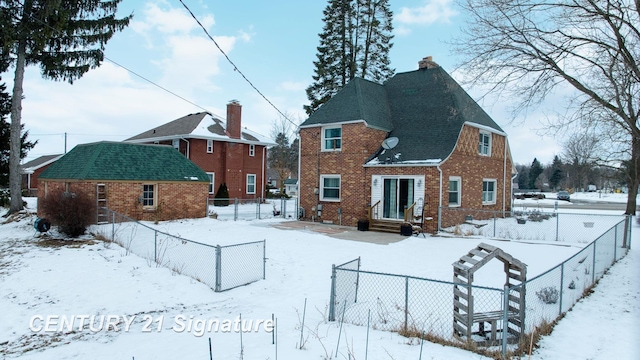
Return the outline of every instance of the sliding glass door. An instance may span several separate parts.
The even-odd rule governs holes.
[[[412,205],[414,201],[414,179],[392,178],[385,178],[383,188],[383,218],[392,219],[404,219],[404,209],[407,207]]]

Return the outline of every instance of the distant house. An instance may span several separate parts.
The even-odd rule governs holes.
[[[373,222],[388,222],[400,224],[406,220],[420,220],[425,231],[436,231],[438,222],[445,226],[453,224],[452,220],[438,217],[438,207],[486,210],[510,210],[513,164],[506,134],[494,121],[456,82],[446,71],[428,57],[419,62],[419,70],[399,73],[382,85],[359,78],[354,79],[300,125],[300,154],[299,199],[307,220],[340,222],[355,226],[359,219],[368,218]]]
[[[297,196],[298,194],[298,179],[293,179],[289,178],[284,181],[284,189],[286,194],[290,196]]]
[[[188,115],[144,132],[125,140],[130,143],[165,144],[173,147],[205,171],[208,175],[210,184],[208,192],[210,197],[214,196],[219,186],[225,182],[231,198],[252,199],[265,197],[267,162],[267,147],[276,144],[266,137],[241,127],[241,112],[242,106],[235,100],[227,104],[227,116],[226,123],[221,119],[207,112],[202,112]]]
[[[61,157],[60,153],[55,155],[51,155],[41,156],[20,166],[20,170],[22,177],[22,190],[29,196],[33,196],[37,195],[38,176],[49,166]]]
[[[205,172],[170,146],[158,145],[148,145],[113,142],[99,142],[76,146],[41,173],[38,180],[38,199],[42,200],[54,191],[60,190],[75,193],[81,192],[95,201],[98,208],[108,208],[138,220],[157,221],[184,218],[206,217],[209,179]],[[104,212],[98,211],[95,221],[100,222],[106,220]],[[48,216],[38,207],[38,216]]]

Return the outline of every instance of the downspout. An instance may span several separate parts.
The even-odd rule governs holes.
[[[439,172],[439,195],[438,199],[437,218],[438,216],[437,225],[437,232],[440,232],[441,228],[441,214],[442,194],[443,172],[441,168],[439,163],[436,167]]]
[[[503,217],[504,217],[506,209],[506,191],[507,185],[506,181],[507,177],[506,173],[507,161],[507,149],[508,143],[506,135],[504,138],[505,145],[504,146],[504,151],[503,172],[503,194],[502,209],[502,213]]]
[[[266,184],[264,180],[265,180],[265,166],[266,150],[266,146],[263,146],[262,163],[262,175],[261,188],[262,186],[261,194],[261,198],[265,199],[265,190]]]

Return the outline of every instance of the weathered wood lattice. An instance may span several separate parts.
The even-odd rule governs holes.
[[[453,323],[454,335],[462,340],[475,342],[479,346],[492,346],[500,344],[506,333],[508,343],[517,343],[523,334],[525,301],[525,286],[520,286],[509,292],[506,325],[504,321],[505,315],[504,305],[499,309],[489,311],[475,312],[474,307],[473,283],[474,273],[491,260],[497,259],[503,263],[506,277],[505,286],[511,288],[526,282],[526,264],[516,259],[499,248],[481,242],[477,247],[471,250],[457,261],[453,263],[453,279],[454,285],[453,290],[454,300]],[[485,325],[489,325],[490,329],[485,329]]]

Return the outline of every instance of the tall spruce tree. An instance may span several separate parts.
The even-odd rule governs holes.
[[[535,157],[530,168],[529,173],[529,189],[536,189],[536,183],[538,179],[538,177],[542,174],[543,170],[543,168],[541,164],[537,159]]]
[[[2,83],[2,79],[0,76],[0,187],[5,187],[9,185],[9,165],[10,151],[9,147],[10,141],[10,124],[7,120],[11,107],[11,97],[6,91],[6,85]],[[33,142],[27,140],[28,132],[24,132],[20,138],[21,145],[20,154],[20,159],[22,159],[26,156],[28,151],[36,145],[37,141]]]
[[[47,79],[67,81],[71,83],[91,69],[99,66],[104,58],[103,50],[106,44],[117,31],[121,31],[128,25],[132,15],[120,19],[116,18],[117,7],[122,0],[97,1],[93,0],[1,0],[0,5],[0,24],[2,31],[0,59],[10,59],[15,69],[11,108],[10,165],[10,188],[11,198],[10,213],[16,212],[22,209],[21,178],[19,174],[21,118],[24,72],[26,65],[39,65],[43,77]]]
[[[393,76],[394,70],[390,67],[389,52],[392,46],[392,12],[389,6],[388,0],[329,0],[328,4],[323,13],[324,30],[319,35],[320,43],[314,64],[315,68],[313,78],[314,82],[306,89],[308,99],[311,104],[303,106],[309,116],[356,76],[373,81],[381,83]]]
[[[562,167],[563,166],[562,162],[558,156],[554,156],[553,161],[551,167],[551,175],[549,179],[549,185],[555,190],[557,189],[561,182],[563,178],[563,174]]]

